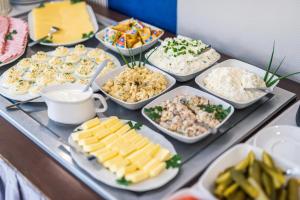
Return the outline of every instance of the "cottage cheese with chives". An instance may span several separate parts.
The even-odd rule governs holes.
[[[179,36],[175,38],[166,38],[160,46],[150,51],[148,55],[152,55],[147,59],[153,64],[166,71],[174,74],[183,76],[192,74],[200,71],[208,67],[217,61],[220,57],[219,53],[218,53],[213,49],[209,49],[209,46],[205,44],[199,40],[194,40],[183,36]]]
[[[233,67],[219,67],[214,69],[205,77],[203,81],[206,88],[208,90],[221,96],[233,101],[238,102],[248,102],[262,95],[263,93],[259,91],[247,91],[243,88],[262,88],[266,87],[264,80],[256,74],[241,68]]]

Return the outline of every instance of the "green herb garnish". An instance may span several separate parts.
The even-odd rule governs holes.
[[[53,43],[52,37],[48,38],[50,37],[47,37],[42,40],[40,41],[43,43]]]
[[[43,2],[39,4],[38,8],[46,7],[45,6],[45,4]]]
[[[117,50],[122,59],[126,64],[126,66],[132,69],[136,66],[140,67],[142,62],[142,53],[142,48],[140,48],[140,52],[139,55],[140,53],[139,59],[138,61],[134,58],[136,57],[131,54],[132,52],[130,48],[128,48],[128,49],[130,56],[129,55],[130,63],[121,52],[119,48],[117,46]],[[144,62],[143,66],[145,66],[145,61],[143,61]],[[138,64],[136,63],[138,62]]]
[[[132,182],[125,179],[125,177],[123,177],[121,178],[116,180],[117,183],[121,185],[127,186],[131,184],[132,184]]]
[[[5,40],[13,40],[13,35],[18,33],[17,32],[16,30],[11,31],[13,32],[8,32],[5,36]]]
[[[90,33],[83,33],[82,35],[82,39],[91,38],[93,36],[94,32],[92,31],[88,32]]]
[[[181,158],[178,154],[174,155],[173,157],[166,161],[166,169],[173,168],[178,168],[180,167],[182,163]]]
[[[161,117],[161,116],[163,109],[161,106],[154,106],[156,107],[149,108],[145,108],[144,111],[147,116],[152,120],[154,121],[158,121]]]
[[[214,113],[214,118],[220,121],[224,120],[228,115],[231,111],[231,107],[229,107],[226,109],[223,108],[223,105],[214,105],[208,104],[206,105],[199,105],[198,107],[202,110],[209,113]]]
[[[75,4],[81,2],[83,2],[83,0],[70,0],[71,4]]]
[[[291,73],[283,76],[278,76],[277,73],[280,68],[281,67],[283,63],[285,58],[283,58],[279,64],[272,73],[272,70],[271,72],[272,66],[272,65],[275,49],[275,40],[273,43],[273,47],[270,59],[267,68],[266,72],[264,76],[264,81],[267,87],[270,87],[277,83],[279,81],[285,79],[289,77],[300,73],[300,72]],[[274,76],[276,75],[279,77],[274,79]]]
[[[140,130],[140,128],[144,125],[142,123],[138,122],[134,124],[133,123],[132,121],[128,121],[127,123],[130,127],[132,129]]]

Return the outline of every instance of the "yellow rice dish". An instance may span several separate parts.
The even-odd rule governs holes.
[[[36,39],[46,36],[52,25],[61,29],[58,33],[53,34],[52,43],[69,43],[77,41],[82,39],[83,34],[87,34],[93,31],[93,26],[90,17],[88,13],[87,6],[85,2],[72,3],[69,1],[63,1],[59,2],[54,2],[46,3],[41,7],[33,9],[32,14],[33,18],[34,30],[34,35]]]

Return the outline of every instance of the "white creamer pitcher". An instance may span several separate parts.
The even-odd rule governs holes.
[[[42,90],[41,95],[45,101],[47,105],[48,109],[48,117],[53,121],[65,124],[79,124],[84,122],[94,117],[97,113],[101,113],[107,111],[107,104],[105,99],[102,95],[98,94],[94,94],[92,89],[90,88],[86,92],[82,92],[85,86],[80,84],[76,84],[66,83],[68,84],[56,85],[47,87]],[[97,106],[95,100],[99,100],[101,104]]]

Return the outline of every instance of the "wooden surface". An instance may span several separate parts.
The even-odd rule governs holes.
[[[33,143],[14,127],[2,118],[0,116],[0,154],[3,156],[13,165],[38,188],[47,196],[51,199],[102,199],[99,196],[68,172],[54,160],[46,154],[46,153]],[[294,82],[289,80],[284,80],[280,82],[279,86],[285,89],[293,92],[297,94],[297,98],[300,99],[300,84]],[[94,7],[95,11],[100,13],[103,15],[118,21],[119,21],[127,17],[123,15],[100,7]],[[223,56],[223,59],[227,59],[227,56]]]

